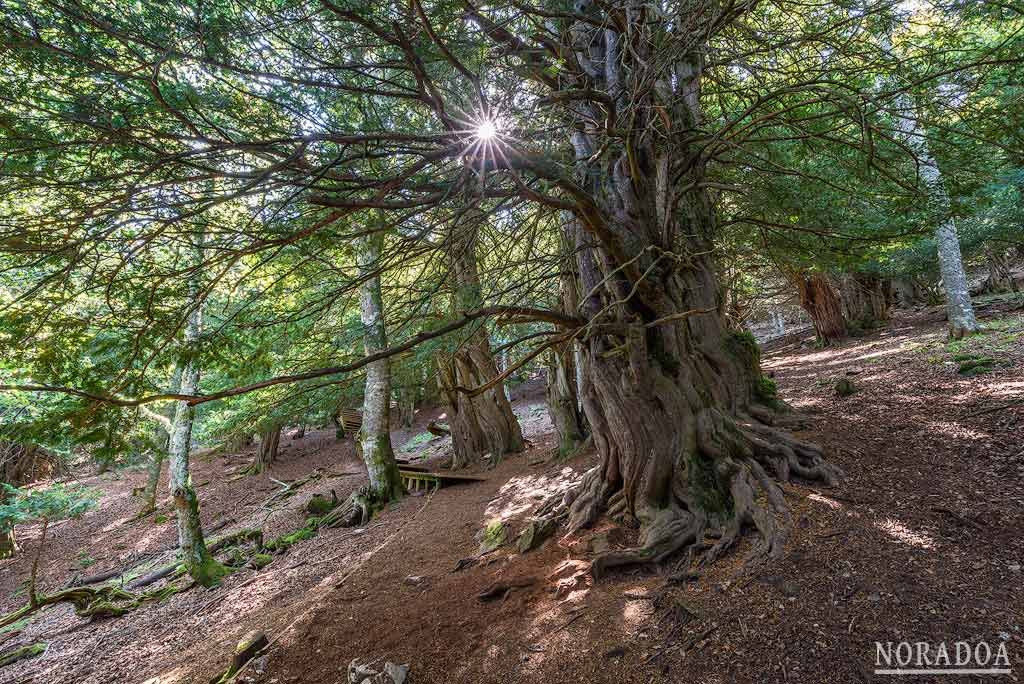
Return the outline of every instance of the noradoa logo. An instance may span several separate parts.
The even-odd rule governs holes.
[[[941,642],[934,644],[926,642],[876,642],[875,675],[924,675],[1011,674],[1009,655],[1005,643],[1000,643],[994,647],[985,642],[971,643],[959,640],[951,645]]]

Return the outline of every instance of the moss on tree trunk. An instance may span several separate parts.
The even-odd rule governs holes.
[[[368,473],[368,498],[376,505],[382,505],[402,496],[403,489],[390,438],[391,371],[389,358],[367,364],[361,425],[357,441]],[[365,353],[369,355],[384,350],[387,344],[383,302],[379,272],[384,236],[383,232],[377,232],[357,239],[357,260],[363,282],[360,288],[360,304]]]

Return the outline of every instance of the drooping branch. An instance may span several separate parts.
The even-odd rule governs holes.
[[[70,387],[45,384],[0,384],[0,391],[17,391],[62,393],[116,406],[134,407],[159,401],[174,400],[186,401],[190,407],[283,384],[289,384],[331,375],[338,375],[355,371],[373,362],[403,353],[427,341],[449,334],[477,320],[494,317],[514,319],[518,322],[531,321],[542,321],[570,329],[580,328],[587,324],[583,319],[544,309],[525,307],[494,305],[463,313],[460,317],[434,330],[422,332],[399,344],[377,353],[365,356],[349,364],[311,370],[302,373],[278,376],[273,378],[204,395],[169,393],[157,394],[131,399],[90,392]]]

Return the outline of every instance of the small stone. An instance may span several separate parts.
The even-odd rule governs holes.
[[[847,397],[855,393],[857,389],[853,382],[847,378],[843,378],[835,383],[835,394],[840,397]]]
[[[531,521],[523,530],[520,534],[517,544],[518,553],[524,554],[539,547],[552,535],[555,530],[556,526],[553,520],[546,518],[544,519]]]
[[[229,670],[229,676],[237,672],[247,663],[255,657],[269,645],[269,641],[264,633],[258,630],[253,630],[246,634],[238,643],[235,650]]]
[[[612,648],[604,653],[604,657],[608,659],[619,658],[625,655],[626,651],[625,647],[620,645]]]
[[[508,527],[500,520],[493,520],[482,530],[478,533],[477,538],[480,543],[479,554],[483,554],[494,550],[505,544],[508,538]]]
[[[1009,571],[1012,572],[1020,572],[1022,566],[1018,563],[1013,563],[1015,564],[1010,564],[1007,566]]]
[[[409,586],[420,587],[425,585],[427,581],[425,577],[419,576],[411,575],[404,578],[404,583]]]

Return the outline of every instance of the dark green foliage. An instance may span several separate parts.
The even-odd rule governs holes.
[[[67,518],[78,518],[94,507],[99,496],[99,491],[81,486],[56,484],[46,489],[38,490],[22,490],[5,483],[0,483],[4,496],[0,508],[0,530],[10,529],[18,524],[35,520],[47,519],[51,522]]]
[[[777,384],[774,379],[762,374],[758,378],[756,382],[755,393],[758,398],[763,402],[768,403],[777,400]]]
[[[962,354],[954,357],[954,360],[959,362],[958,369],[958,373],[966,377],[971,377],[989,372],[994,368],[996,361],[989,357]]]

